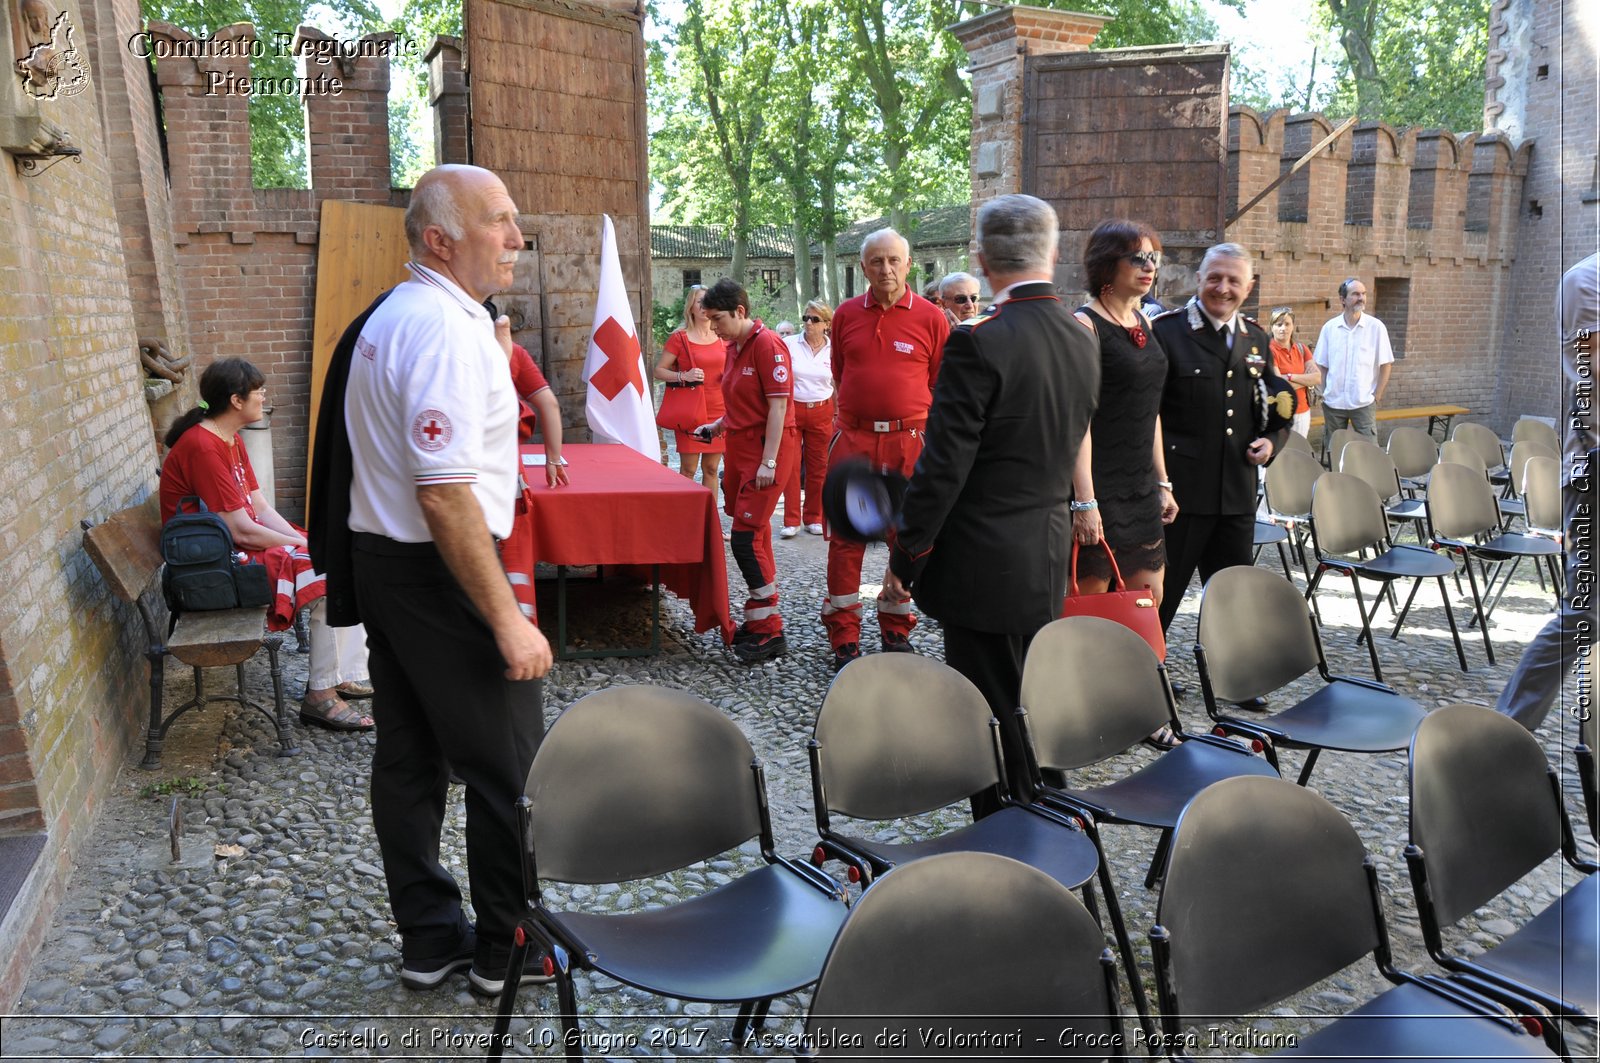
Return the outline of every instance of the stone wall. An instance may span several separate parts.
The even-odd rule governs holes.
[[[1597,143],[1597,79],[1595,41],[1600,38],[1600,15],[1594,5],[1572,0],[1497,0],[1492,5],[1484,126],[1515,138],[1526,138],[1531,146],[1520,201],[1514,205],[1518,220],[1514,252],[1516,265],[1501,293],[1507,308],[1501,329],[1494,334],[1504,361],[1495,425],[1505,432],[1520,414],[1561,418],[1560,362],[1555,325],[1555,294],[1562,272],[1597,249]]]
[[[171,255],[147,227],[164,209],[159,148],[150,119],[154,109],[143,61],[131,59],[123,45],[136,28],[136,4],[123,0],[67,2],[90,80],[85,91],[38,104],[47,118],[67,130],[83,153],[79,162],[59,160],[41,173],[24,177],[13,155],[0,154],[0,304],[0,371],[8,389],[0,413],[7,442],[0,454],[0,574],[7,593],[0,597],[0,834],[46,832],[46,848],[0,923],[0,1011],[10,1010],[98,809],[138,734],[146,687],[137,617],[111,597],[82,547],[81,519],[98,520],[149,495],[158,464],[134,341],[143,330],[166,332],[182,351],[183,314]]]

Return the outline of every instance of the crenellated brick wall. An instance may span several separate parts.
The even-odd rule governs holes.
[[[1226,230],[1228,239],[1244,244],[1256,257],[1257,288],[1251,303],[1258,311],[1281,304],[1295,307],[1298,337],[1312,343],[1322,324],[1338,312],[1337,288],[1346,277],[1359,276],[1371,292],[1369,312],[1389,325],[1399,360],[1384,404],[1398,406],[1450,401],[1470,407],[1475,419],[1496,422],[1501,358],[1496,342],[1505,303],[1501,294],[1511,275],[1519,198],[1529,155],[1498,134],[1453,135],[1441,130],[1399,130],[1370,122],[1341,137]],[[1236,106],[1229,120],[1230,199],[1244,203],[1335,128],[1322,114],[1260,113]]]
[[[257,30],[246,22],[223,28],[198,45],[187,31],[158,21],[148,27],[154,46],[198,49],[199,57],[163,59],[156,67],[169,146],[173,236],[188,306],[190,339],[199,366],[229,354],[248,358],[266,374],[272,415],[276,505],[292,517],[302,513],[319,215],[322,201],[329,198],[379,204],[404,203],[404,194],[390,188],[387,96],[391,74],[387,57],[361,54],[322,65],[302,55],[302,77],[337,76],[340,92],[303,94],[308,132],[309,189],[261,189],[252,187],[247,95],[215,89],[251,75],[251,62],[243,47],[223,43],[254,40]],[[301,26],[294,37],[295,48],[330,39],[318,29]],[[390,42],[392,33],[362,37],[363,42]]]

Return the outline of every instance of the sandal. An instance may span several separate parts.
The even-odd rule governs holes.
[[[1141,740],[1143,744],[1162,752],[1168,751],[1177,748],[1181,741],[1174,735],[1170,727],[1164,725],[1155,732]]]
[[[349,681],[337,685],[334,689],[339,696],[346,699],[354,698],[359,699],[371,698],[374,694],[374,689],[370,682],[364,681]]]
[[[302,724],[319,726],[333,731],[350,732],[363,732],[372,730],[375,724],[372,718],[355,710],[341,699],[335,696],[315,703],[302,699],[299,717]]]

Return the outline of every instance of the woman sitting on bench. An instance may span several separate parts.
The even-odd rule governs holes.
[[[200,403],[176,420],[163,440],[168,452],[163,464],[159,491],[163,524],[172,518],[180,500],[193,494],[226,522],[236,548],[247,553],[251,561],[264,563],[277,592],[266,621],[270,631],[288,630],[298,609],[309,607],[309,679],[299,715],[302,722],[341,731],[367,731],[375,725],[371,717],[354,709],[341,697],[370,697],[365,634],[362,627],[333,629],[324,620],[325,580],[312,567],[304,530],[286,520],[268,503],[257,482],[238,430],[262,417],[266,393],[262,372],[242,358],[223,358],[210,365],[200,378]]]

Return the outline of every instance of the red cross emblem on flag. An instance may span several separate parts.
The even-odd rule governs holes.
[[[639,367],[640,349],[637,337],[625,331],[613,316],[608,318],[595,332],[593,342],[605,356],[606,362],[591,375],[591,382],[599,392],[609,400],[614,400],[624,386],[632,385],[639,394],[644,395],[644,386]]]

